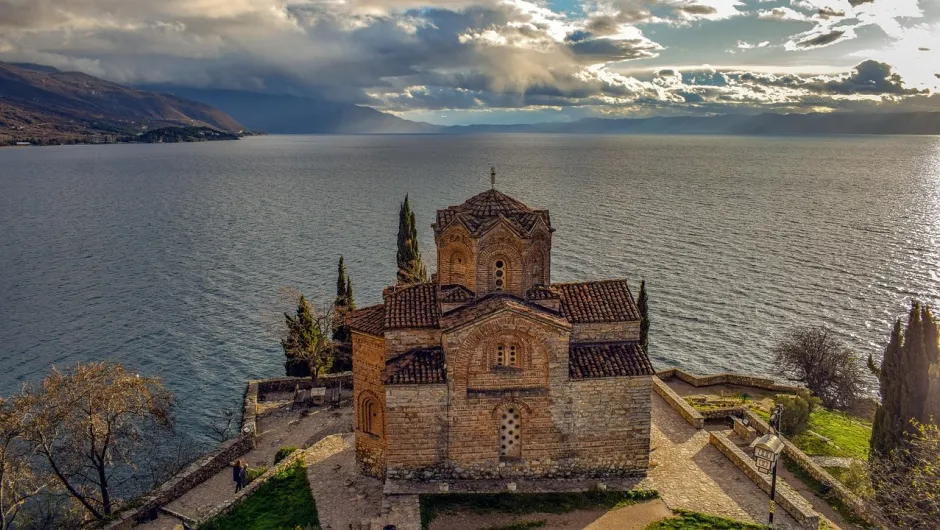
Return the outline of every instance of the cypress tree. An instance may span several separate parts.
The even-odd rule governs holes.
[[[400,207],[397,258],[398,267],[397,278],[399,284],[427,282],[427,270],[423,263],[418,245],[418,240],[415,215],[410,206],[408,194]]]
[[[345,291],[346,289],[346,305],[349,311],[355,310],[355,304],[351,280],[347,275],[347,281]]]
[[[870,444],[873,457],[886,456],[905,442],[906,436],[915,430],[911,420],[927,424],[934,407],[932,403],[932,366],[938,362],[938,328],[929,306],[914,301],[909,315],[907,326],[903,333],[900,320],[896,321],[880,370],[879,382],[882,401],[876,412]]]
[[[648,352],[648,334],[650,325],[648,309],[648,295],[645,286],[645,280],[642,280],[638,299],[638,308],[641,318],[640,343],[644,350]]]
[[[338,265],[338,272],[336,294],[336,305],[342,304],[345,305],[345,301],[347,300],[347,275],[343,256],[340,254]]]

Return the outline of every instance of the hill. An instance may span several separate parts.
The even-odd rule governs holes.
[[[753,115],[735,114],[700,117],[657,117],[641,119],[607,119],[595,118],[566,123],[523,124],[517,125],[477,125],[448,127],[445,132],[457,134],[492,133],[555,133],[578,134],[685,134],[792,135],[865,134],[911,134],[940,135],[940,112],[909,112],[905,113],[824,113],[792,114],[757,114]]]
[[[410,121],[366,107],[350,104],[284,95],[263,94],[241,91],[187,88],[158,85],[146,88],[173,94],[210,105],[227,113],[252,130],[258,130],[273,134],[325,134],[432,133],[440,131],[440,127],[424,123]]]
[[[233,133],[241,131],[245,128],[230,116],[210,106],[167,94],[159,94],[126,87],[82,73],[64,72],[36,65],[15,65],[0,63],[0,139],[24,140],[30,138],[46,141],[70,141],[93,135],[127,135],[164,127],[207,127]]]

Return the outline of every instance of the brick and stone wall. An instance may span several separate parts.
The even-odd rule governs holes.
[[[445,461],[447,448],[447,387],[444,383],[433,385],[389,385],[386,394],[386,409],[388,444],[386,456],[390,474],[394,474],[399,470],[412,470],[438,466]]]
[[[441,342],[441,329],[395,329],[385,331],[385,345],[386,351],[385,358],[387,359],[416,348],[423,348],[440,346]]]
[[[571,338],[571,342],[601,342],[632,341],[639,340],[640,332],[640,321],[633,322],[622,322],[573,324]]]
[[[385,434],[385,421],[386,397],[384,381],[385,359],[385,340],[374,336],[353,332],[352,337],[353,344],[354,400],[354,415],[356,459],[360,472],[380,477],[384,476],[386,439]],[[362,431],[364,408],[369,401],[373,404],[369,409],[376,412],[378,416],[371,418],[372,432]]]

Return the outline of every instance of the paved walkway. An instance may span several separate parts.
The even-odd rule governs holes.
[[[381,507],[383,483],[378,479],[362,475],[356,472],[354,438],[352,434],[342,435],[343,447],[338,451],[325,452],[319,455],[308,455],[306,459],[308,465],[307,474],[311,490],[316,503],[320,524],[323,530],[347,530],[351,524],[355,527],[360,524],[366,524],[374,517],[379,516]]]
[[[691,510],[741,520],[765,524],[769,511],[769,497],[728,459],[709,443],[709,431],[697,430],[685,422],[659,395],[653,394],[652,462],[654,466],[640,486],[658,490],[663,500],[669,508]],[[781,510],[777,510],[775,525],[780,528],[799,529],[798,523]]]
[[[335,410],[315,409],[306,414],[285,409],[270,412],[258,419],[258,428],[261,433],[256,447],[241,458],[248,461],[249,468],[270,467],[274,464],[274,456],[278,449],[284,446],[309,447],[327,435],[347,431],[352,424],[352,410],[349,406]],[[198,485],[167,505],[167,509],[194,519],[198,519],[218,505],[230,499],[235,494],[231,468],[225,468],[217,474]],[[171,530],[181,522],[179,520],[161,513],[158,519],[136,527],[148,530]]]

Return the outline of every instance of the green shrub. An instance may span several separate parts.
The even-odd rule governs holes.
[[[261,466],[257,468],[249,468],[246,474],[246,485],[250,483],[257,478],[266,472],[269,469],[265,466]]]
[[[819,400],[810,395],[808,391],[802,390],[795,395],[778,395],[775,400],[777,404],[783,405],[782,414],[780,424],[780,429],[783,434],[791,437],[799,435],[806,431],[810,422],[810,416]]]
[[[678,509],[674,510],[676,517],[667,518],[649,525],[646,530],[757,530],[767,528],[762,525],[734,520]]]
[[[292,453],[297,450],[297,447],[291,446],[284,446],[279,449],[276,453],[274,459],[274,464],[277,464]]]

